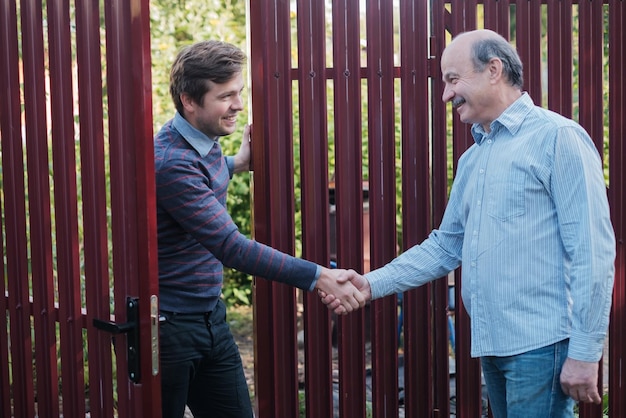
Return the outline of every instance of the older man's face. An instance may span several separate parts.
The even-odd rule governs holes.
[[[488,128],[493,119],[491,108],[493,100],[488,67],[482,72],[476,72],[471,59],[471,37],[463,37],[452,42],[445,50],[442,56],[441,65],[442,76],[445,87],[442,96],[444,102],[451,102],[458,113],[462,122],[467,123],[479,123]]]

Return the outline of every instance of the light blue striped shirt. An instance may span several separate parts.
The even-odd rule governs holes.
[[[471,353],[473,357],[514,355],[570,338],[568,357],[584,361],[597,361],[601,356],[608,325],[614,273],[615,245],[600,157],[588,134],[576,123],[553,112],[535,106],[526,93],[492,122],[489,134],[479,124],[471,127],[475,142],[460,158],[456,177],[441,225],[421,244],[413,247],[385,266],[367,274],[374,298],[405,291],[445,275],[462,264],[462,299],[471,319]]]

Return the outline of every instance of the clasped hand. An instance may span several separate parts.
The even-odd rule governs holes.
[[[336,314],[344,315],[362,307],[371,299],[371,293],[369,283],[365,278],[353,270],[333,269],[323,268],[320,276],[317,281],[316,288],[323,303]]]

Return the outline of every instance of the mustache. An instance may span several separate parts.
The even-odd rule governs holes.
[[[465,99],[459,97],[452,100],[452,106],[455,108],[465,103]]]

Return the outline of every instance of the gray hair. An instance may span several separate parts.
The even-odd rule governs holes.
[[[476,40],[472,47],[472,58],[474,69],[479,72],[484,70],[486,66],[492,58],[499,58],[503,65],[503,72],[511,85],[518,88],[522,89],[523,85],[523,66],[520,58],[516,50],[507,40],[500,36],[493,36]]]

